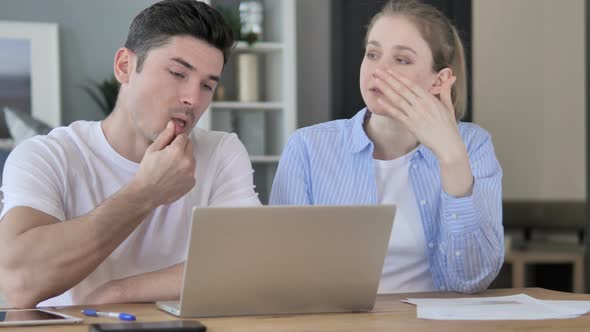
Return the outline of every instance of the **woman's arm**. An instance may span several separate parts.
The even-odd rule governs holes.
[[[472,192],[469,196],[461,197],[455,197],[444,190],[444,180],[441,194],[440,223],[441,230],[438,241],[439,245],[436,254],[436,263],[433,267],[433,276],[443,282],[445,287],[449,290],[471,293],[485,290],[494,279],[502,266],[504,255],[502,218],[502,192],[501,188],[502,170],[496,158],[490,136],[486,134],[484,140],[470,154],[470,161],[473,178]]]
[[[456,78],[450,75],[441,83],[440,92],[437,97],[421,88],[399,73],[376,71],[378,86],[385,95],[379,101],[385,108],[390,116],[401,122],[417,138],[419,142],[430,149],[436,156],[440,166],[441,178],[440,210],[432,213],[438,213],[441,232],[435,233],[436,239],[428,244],[434,249],[434,259],[431,264],[434,280],[440,290],[453,290],[463,292],[477,292],[486,289],[497,274],[502,264],[504,251],[501,206],[501,168],[495,156],[490,136],[482,130],[473,130],[477,143],[471,142],[471,149],[467,148],[460,134],[451,97],[451,88]]]

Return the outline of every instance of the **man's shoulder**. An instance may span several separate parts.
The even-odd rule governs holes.
[[[229,136],[233,135],[231,134],[226,132],[206,130],[198,127],[196,127],[191,131],[191,136],[196,139],[197,139],[210,143],[218,142]]]
[[[218,152],[224,153],[226,152],[230,152],[243,147],[243,145],[235,133],[231,133],[216,131],[211,131],[196,127],[191,133],[192,140],[197,153],[203,153],[212,154]]]
[[[218,146],[229,140],[238,140],[236,133],[230,133],[218,131],[211,131],[196,127],[192,130],[191,135],[194,142],[201,146],[214,147]]]
[[[30,139],[23,142],[24,143],[30,141],[43,144],[66,144],[75,139],[86,141],[95,135],[96,128],[100,126],[100,122],[92,121],[84,121],[76,121],[67,126],[63,126],[55,128],[45,135],[41,135],[35,136]]]
[[[77,121],[67,126],[57,127],[45,135],[38,135],[28,139],[17,145],[11,153],[16,155],[21,154],[28,155],[32,154],[39,155],[50,155],[76,153],[80,148],[80,144],[92,144],[92,137],[95,132],[96,127],[99,126],[99,122],[83,121]]]
[[[100,126],[100,122],[94,121],[87,121],[81,120],[73,122],[67,126],[63,126],[52,129],[47,135],[38,135],[31,138],[32,140],[40,142],[66,142],[71,139],[76,138],[85,140],[95,135],[96,128]]]

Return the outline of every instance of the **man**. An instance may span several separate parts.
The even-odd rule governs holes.
[[[211,132],[193,128],[208,106],[234,42],[230,28],[216,11],[204,3],[190,0],[166,0],[149,7],[137,16],[131,25],[125,46],[115,54],[114,73],[121,85],[116,107],[110,116],[102,122],[79,121],[54,130],[48,136],[37,136],[21,144],[11,153],[5,167],[3,191],[5,204],[0,220],[0,286],[10,304],[20,307],[165,300],[179,297],[191,215],[193,206],[238,205],[260,205],[253,186],[252,169],[246,150],[234,134]]]

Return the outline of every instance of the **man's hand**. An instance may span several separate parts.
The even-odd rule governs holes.
[[[193,146],[187,134],[182,134],[174,137],[174,125],[172,121],[169,121],[166,128],[148,148],[142,160],[138,171],[132,183],[140,187],[142,192],[146,192],[156,207],[160,205],[172,203],[184,195],[194,187],[195,183],[195,168],[196,164],[193,152]]]

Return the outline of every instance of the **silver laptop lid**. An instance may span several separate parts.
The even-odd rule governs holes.
[[[374,205],[370,206],[273,206],[237,208],[194,208],[190,241],[181,296],[181,316],[190,317],[335,312],[369,311],[373,308],[396,209],[393,205]]]

